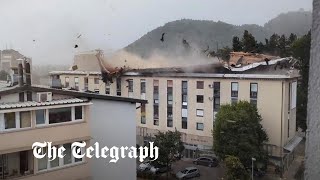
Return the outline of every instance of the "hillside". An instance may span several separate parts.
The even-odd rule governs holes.
[[[270,37],[273,33],[284,34],[288,35],[292,32],[301,35],[306,33],[311,27],[311,12],[301,11],[291,12],[280,15],[266,23],[264,27],[254,24],[237,26],[219,21],[217,22],[202,20],[196,20],[184,19],[170,22],[149,32],[131,44],[124,48],[128,52],[135,54],[143,58],[147,58],[154,54],[159,54],[167,56],[173,56],[173,57],[186,55],[188,51],[188,46],[191,47],[193,53],[200,53],[205,50],[212,51],[225,46],[231,46],[232,38],[234,36],[242,36],[244,30],[247,30],[255,36],[257,41],[265,41],[264,39]],[[163,32],[165,33],[163,42],[160,40]]]

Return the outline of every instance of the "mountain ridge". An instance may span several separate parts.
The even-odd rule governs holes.
[[[244,30],[248,30],[255,37],[258,42],[265,42],[265,38],[269,38],[273,33],[282,34],[289,36],[291,32],[301,36],[305,34],[310,30],[312,22],[312,13],[308,11],[299,11],[293,11],[279,14],[278,16],[270,20],[262,26],[254,24],[234,25],[220,21],[215,22],[210,20],[202,20],[182,19],[169,22],[147,33],[135,41],[124,48],[124,50],[144,58],[148,58],[154,54],[159,54],[173,57],[186,55],[186,45],[188,45],[199,53],[208,49],[208,51],[215,51],[220,48],[227,46],[232,47],[232,40],[233,36],[237,36],[241,38]],[[162,33],[165,33],[163,42],[160,40]]]

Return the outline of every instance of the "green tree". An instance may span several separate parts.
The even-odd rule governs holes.
[[[297,35],[292,33],[291,33],[288,39],[288,45],[292,45],[297,39]]]
[[[166,167],[171,167],[172,162],[173,162],[176,160],[175,155],[180,154],[184,149],[183,143],[181,140],[181,134],[179,131],[175,130],[176,131],[168,131],[164,133],[163,132],[159,132],[156,136],[155,134],[155,142],[154,140],[155,146],[157,146],[159,149],[159,156],[157,162],[161,164],[168,166]]]
[[[278,46],[279,52],[279,56],[282,57],[287,57],[288,53],[287,52],[287,40],[285,36],[286,35],[282,35],[279,39]]]
[[[267,48],[269,53],[273,55],[279,55],[279,42],[280,36],[277,34],[273,34],[270,38],[268,42],[268,46]]]
[[[245,29],[242,40],[243,50],[245,52],[251,52],[256,51],[256,45],[257,43],[254,36],[246,30]]]
[[[215,126],[213,131],[214,147],[213,145],[214,151],[221,159],[225,159],[227,155],[230,155],[238,157],[243,165],[248,168],[251,167],[251,158],[253,157],[257,159],[258,168],[263,168],[266,163],[268,159],[267,152],[263,148],[263,144],[269,140],[265,131],[260,123],[262,119],[258,112],[257,108],[253,105],[248,102],[244,101],[240,101],[237,103],[222,105],[219,111],[216,116]]]
[[[242,43],[239,38],[240,37],[234,36],[233,39],[233,51],[235,52],[239,52],[243,50]]]
[[[218,57],[225,61],[229,61],[230,57],[230,52],[233,50],[231,49],[227,46],[223,48],[218,50],[216,56],[217,54],[217,58]]]
[[[245,168],[241,162],[240,159],[234,156],[226,156],[225,160],[225,164],[227,168],[227,179],[230,180],[245,180],[249,179],[249,175]]]
[[[310,53],[311,43],[311,32],[309,31],[310,32],[306,35],[305,35],[298,39],[292,44],[291,49],[293,53],[293,57],[295,57],[298,61],[297,67],[300,71],[301,79],[298,84],[297,97],[297,112],[296,116],[297,120],[297,127],[299,127],[303,130],[305,131],[307,127],[306,125],[307,111],[307,104],[308,98],[307,100],[308,90],[309,68]]]

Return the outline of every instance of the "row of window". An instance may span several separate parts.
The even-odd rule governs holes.
[[[74,88],[77,90],[79,90],[79,77],[74,77]],[[89,83],[88,77],[84,77],[84,89],[87,90],[88,90],[88,81]],[[65,87],[68,88],[70,87],[70,79],[69,77],[65,77]],[[100,81],[99,80],[101,79],[97,78],[94,78],[94,84],[99,84]]]
[[[60,123],[68,122],[76,120],[82,120],[83,118],[83,106],[77,106],[73,107],[68,107],[49,109],[41,109],[33,111],[10,112],[1,114],[2,118],[0,120],[0,130],[18,129],[23,128],[30,128],[32,120],[31,116],[32,112],[34,112],[34,117],[36,126],[37,126]]]
[[[38,171],[42,171],[54,169],[65,166],[80,163],[84,161],[84,159],[82,158],[74,158],[72,154],[71,143],[66,143],[68,144],[58,145],[53,147],[52,149],[55,148],[54,147],[58,149],[59,148],[62,146],[65,148],[64,155],[66,155],[62,158],[58,158],[58,157],[55,159],[50,161],[47,155],[48,155],[48,149],[46,148],[42,148],[40,154],[43,155],[47,154],[46,155],[45,157],[41,159],[37,159],[38,161]],[[85,150],[79,147],[76,147],[75,152],[79,155],[81,155],[84,151]],[[52,151],[51,154],[55,153]]]

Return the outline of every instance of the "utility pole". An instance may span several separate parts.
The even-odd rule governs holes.
[[[252,170],[251,177],[252,175],[252,180],[254,180],[254,161],[256,161],[256,159],[252,157],[251,161],[252,159]]]

